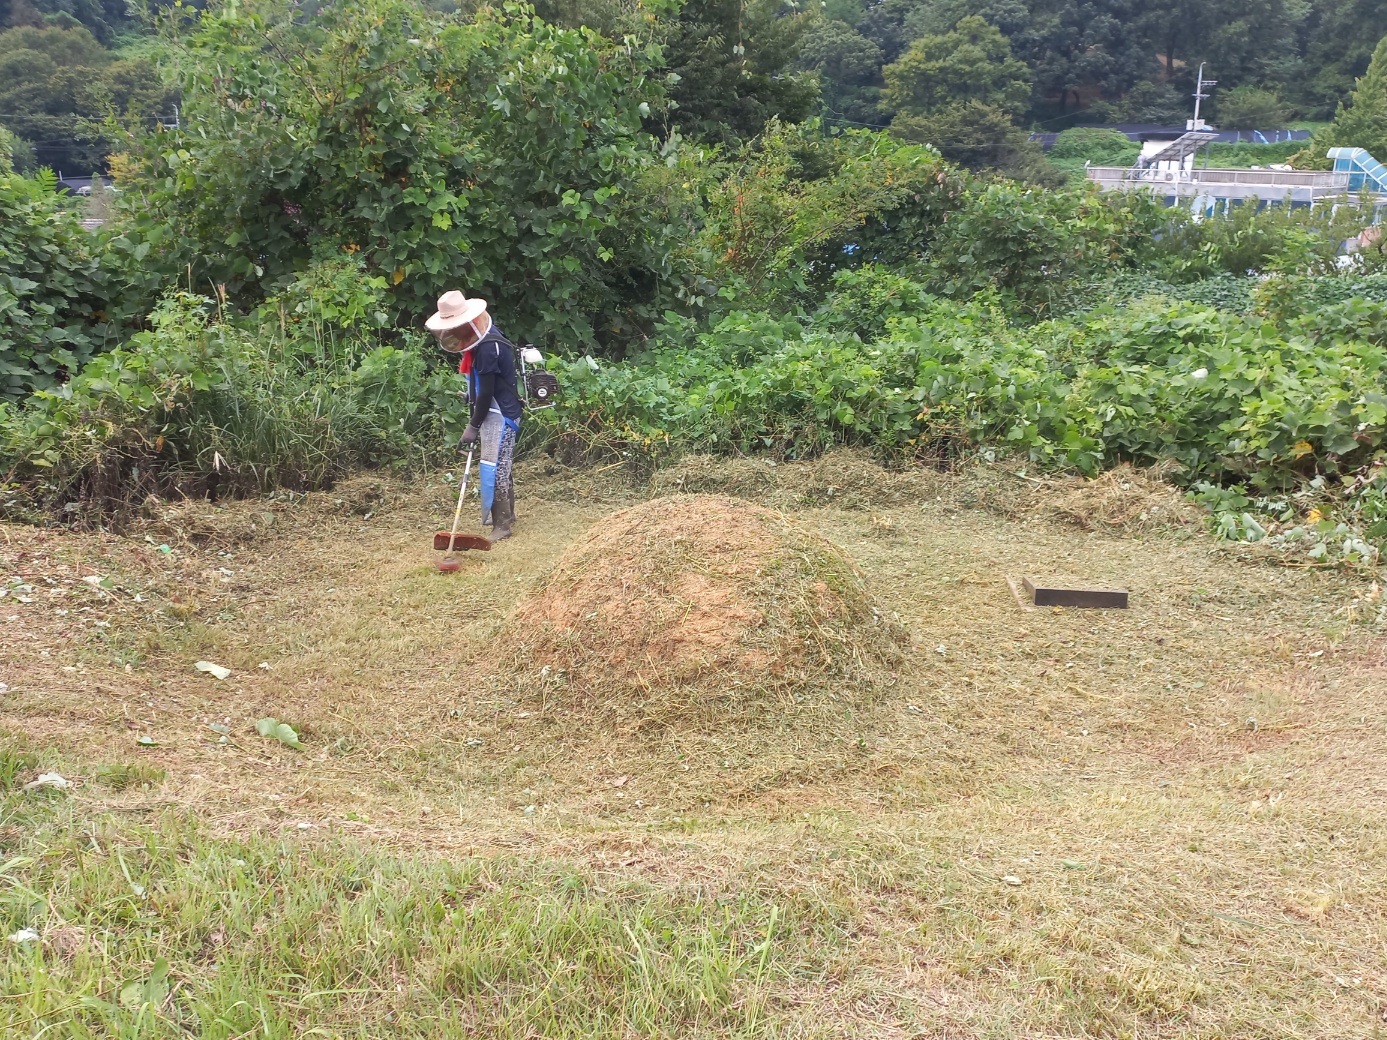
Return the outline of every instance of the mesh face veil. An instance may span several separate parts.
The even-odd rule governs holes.
[[[451,353],[462,353],[476,344],[491,328],[490,316],[484,313],[476,320],[455,327],[434,332],[442,350]]]
[[[467,323],[455,328],[442,330],[436,334],[440,346],[445,352],[454,353],[460,353],[475,345],[480,338],[472,323]]]

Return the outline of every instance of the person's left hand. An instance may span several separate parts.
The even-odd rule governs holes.
[[[460,444],[466,444],[468,445],[476,443],[479,438],[479,430],[473,426],[469,426],[460,438]]]

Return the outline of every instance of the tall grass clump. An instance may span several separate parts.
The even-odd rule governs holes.
[[[428,461],[455,406],[444,373],[431,371],[428,357],[415,346],[397,347],[356,337],[340,342],[324,337],[288,335],[290,325],[232,323],[209,298],[178,291],[165,297],[151,316],[148,329],[134,335],[122,348],[95,357],[66,385],[34,393],[22,406],[8,406],[0,418],[0,456],[8,460],[6,478],[17,483],[8,502],[69,513],[119,514],[151,495],[181,494],[218,496],[283,488],[302,490],[324,487],[347,468],[411,459]]]

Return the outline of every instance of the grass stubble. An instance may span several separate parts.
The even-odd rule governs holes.
[[[842,456],[800,466],[692,461],[657,475],[652,493],[692,491],[750,497],[842,549],[876,605],[909,633],[903,660],[883,665],[871,697],[828,700],[809,727],[768,700],[728,718],[674,714],[655,725],[597,717],[565,693],[477,680],[500,646],[524,644],[512,611],[591,524],[642,495],[580,474],[526,472],[519,536],[447,577],[433,570],[427,538],[450,507],[445,486],[360,479],[303,500],[167,507],[123,537],[8,527],[0,547],[9,594],[1,600],[0,915],[5,936],[32,927],[38,942],[0,941],[0,1020],[8,1036],[354,1036],[1373,1037],[1387,1031],[1387,745],[1381,635],[1347,619],[1362,579],[1240,563],[1190,523],[1176,496],[1132,473],[1091,488],[987,472],[900,475]],[[1005,581],[1028,573],[1130,587],[1127,612],[1023,610]],[[307,747],[299,753],[254,733],[264,715],[292,722]],[[52,769],[74,786],[23,790],[23,784]],[[191,669],[202,658],[233,669],[225,683]]]

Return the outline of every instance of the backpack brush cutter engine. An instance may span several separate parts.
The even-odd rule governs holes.
[[[527,344],[520,352],[522,383],[526,408],[537,409],[551,407],[555,404],[559,390],[559,383],[555,376],[543,368],[544,362],[542,354],[531,344]]]

